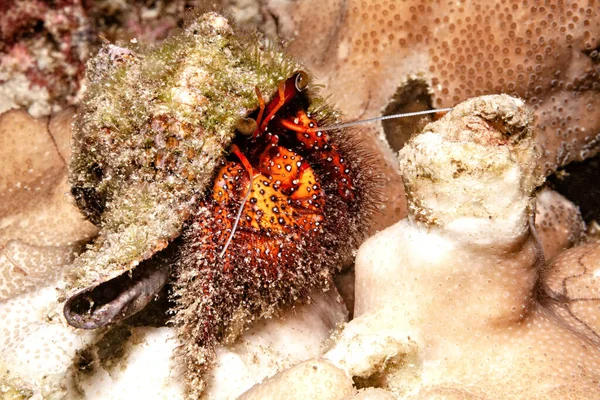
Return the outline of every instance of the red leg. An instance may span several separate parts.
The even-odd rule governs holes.
[[[278,92],[265,108],[264,113],[260,113],[257,120],[258,130],[257,134],[265,131],[270,121],[283,106],[291,101],[299,92],[295,84],[298,74],[293,74],[292,76],[285,80],[280,81],[278,85]],[[263,118],[261,117],[265,114],[267,115]]]
[[[285,95],[286,81],[281,81],[278,86],[278,92],[277,99],[275,99],[269,104],[269,108],[274,102],[275,104],[273,108],[272,108],[264,119],[259,126],[260,131],[263,132],[265,131],[267,126],[271,119],[276,113],[285,103]]]
[[[304,133],[309,132],[309,128],[296,124],[294,122],[283,119],[280,122],[284,127],[290,130],[297,132]]]
[[[249,175],[249,176],[251,180],[254,176],[253,168],[250,163],[246,156],[242,154],[240,149],[239,148],[236,144],[232,144],[231,147],[231,152],[237,156]]]

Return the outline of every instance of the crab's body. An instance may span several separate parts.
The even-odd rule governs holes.
[[[88,218],[101,228],[101,239],[80,258],[72,276],[73,287],[80,288],[115,277],[130,270],[162,249],[181,232],[184,222],[194,210],[206,189],[210,187],[214,174],[235,135],[235,123],[258,105],[255,89],[269,93],[298,66],[281,53],[238,38],[225,18],[209,12],[156,48],[133,50],[108,44],[88,64],[86,93],[74,125],[70,180],[78,206]]]
[[[280,83],[278,92],[267,106],[261,105],[255,130],[250,137],[238,136],[234,141],[233,152],[217,173],[212,190],[207,193],[191,223],[186,229],[176,272],[176,300],[178,304],[175,320],[185,344],[182,350],[188,371],[195,371],[188,385],[194,397],[203,389],[201,374],[210,364],[216,343],[234,339],[249,322],[258,317],[270,316],[279,309],[306,297],[309,288],[326,286],[342,257],[340,253],[349,237],[340,235],[335,232],[350,232],[360,214],[356,208],[361,195],[353,184],[359,177],[349,177],[341,184],[336,178],[353,170],[326,133],[318,131],[318,121],[308,118],[309,96],[296,88],[294,82],[301,72]],[[302,140],[297,139],[297,130],[287,128],[298,120],[292,117],[300,113],[307,117],[306,122],[315,130],[300,133]],[[306,145],[312,137],[320,139],[320,145]]]
[[[79,206],[89,218],[101,227],[100,238],[78,259],[71,287],[80,289],[65,302],[65,317],[75,327],[91,329],[112,323],[140,311],[171,276],[175,306],[173,322],[181,340],[180,353],[186,365],[189,394],[195,399],[204,388],[203,374],[210,365],[216,343],[232,341],[255,318],[273,315],[277,311],[307,297],[310,288],[326,287],[336,269],[357,243],[363,228],[365,198],[359,158],[338,141],[341,131],[321,132],[318,125],[336,119],[315,92],[306,89],[307,73],[290,73],[297,66],[273,49],[261,50],[238,39],[221,16],[209,13],[162,47],[140,55],[128,50],[109,47],[91,64],[90,83],[84,108],[76,120],[70,181]],[[171,256],[163,256],[169,265],[157,266],[155,253],[169,246]],[[257,124],[244,135],[235,129],[241,119]],[[156,69],[167,61],[174,62],[164,72]],[[274,94],[268,102],[259,93]],[[181,235],[176,246],[168,244]]]

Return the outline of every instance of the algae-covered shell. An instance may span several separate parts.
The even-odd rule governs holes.
[[[234,135],[236,121],[258,107],[256,88],[268,95],[276,91],[277,83],[298,67],[281,53],[262,45],[254,38],[246,39],[236,35],[226,19],[216,13],[207,13],[156,48],[127,48],[107,45],[89,62],[85,97],[75,122],[72,142],[73,154],[70,166],[70,183],[78,205],[88,218],[101,228],[99,237],[77,261],[70,280],[72,288],[88,288],[122,275],[167,246],[169,242],[179,235],[184,222],[209,182],[218,163],[225,154]]]

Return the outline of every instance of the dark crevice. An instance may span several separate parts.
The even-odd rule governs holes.
[[[586,223],[600,220],[600,186],[598,186],[598,178],[600,175],[600,154],[581,162],[572,162],[555,174],[549,177],[548,181],[551,187],[571,201],[579,207],[583,218]]]
[[[46,130],[58,155],[62,161],[65,166],[68,166],[67,162],[63,156],[59,148],[56,140],[54,136],[50,127],[52,119],[53,116],[46,118]]]
[[[395,114],[428,110],[434,109],[428,83],[420,80],[411,80],[399,87],[382,113],[383,116]],[[399,151],[414,133],[420,132],[426,124],[434,120],[432,115],[418,116],[385,120],[382,124],[385,136],[389,144],[393,151]]]

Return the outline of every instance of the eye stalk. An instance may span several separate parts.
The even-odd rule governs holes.
[[[309,78],[307,73],[304,71],[300,70],[295,73],[295,87],[298,92],[300,92],[304,91],[307,87],[309,82]]]
[[[237,121],[236,126],[236,130],[242,134],[243,135],[247,136],[251,135],[255,132],[257,128],[257,121],[251,118],[241,118]]]

